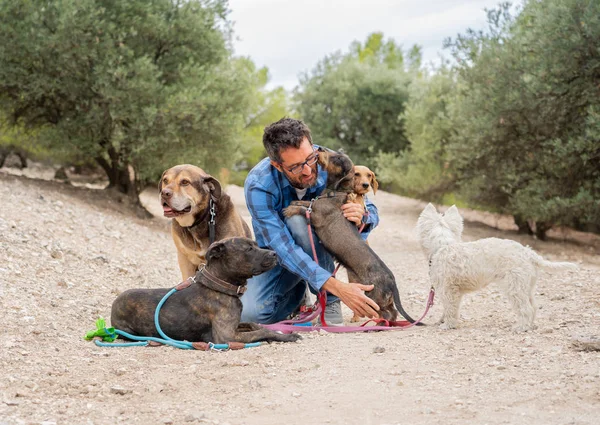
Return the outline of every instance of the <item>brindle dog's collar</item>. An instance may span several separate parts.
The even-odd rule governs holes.
[[[207,271],[204,266],[199,272],[206,278],[198,280],[204,285],[209,288],[228,295],[240,297],[244,294],[247,288],[245,285],[235,285],[227,282],[214,276]]]

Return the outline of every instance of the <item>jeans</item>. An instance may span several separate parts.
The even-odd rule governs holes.
[[[303,300],[307,285],[303,279],[287,270],[279,264],[272,269],[248,280],[247,290],[241,298],[243,306],[241,318],[242,322],[248,322],[268,324],[277,322],[285,319],[297,310]],[[286,218],[285,223],[297,245],[301,247],[308,255],[313,256],[305,217],[298,215]],[[324,269],[333,273],[334,267],[333,257],[324,248],[311,228],[319,265]],[[327,298],[328,304],[339,299],[328,293]],[[316,292],[310,287],[311,292]]]

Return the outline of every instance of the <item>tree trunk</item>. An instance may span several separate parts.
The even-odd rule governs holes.
[[[535,234],[538,239],[543,241],[547,240],[547,232],[551,227],[552,229],[552,224],[548,222],[536,222]]]
[[[529,222],[521,216],[519,215],[514,215],[513,217],[516,225],[518,226],[518,233],[521,234],[526,234],[533,235],[534,233],[533,229],[531,227]]]
[[[139,194],[140,190],[139,183],[136,177],[136,173],[132,165],[125,161],[120,160],[121,156],[112,146],[108,148],[109,162],[104,156],[98,156],[94,159],[103,169],[108,177],[109,183],[106,189],[112,191],[119,202],[126,202],[132,206],[139,217],[148,218],[153,217],[142,205],[140,201]]]

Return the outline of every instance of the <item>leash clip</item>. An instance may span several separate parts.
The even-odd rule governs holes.
[[[216,215],[214,202],[213,201],[211,197],[210,202],[210,212],[211,218],[209,222],[209,224],[215,224],[215,217]]]

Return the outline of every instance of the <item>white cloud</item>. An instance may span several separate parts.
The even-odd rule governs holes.
[[[423,47],[424,62],[437,61],[438,54],[442,52],[442,42],[447,37],[453,37],[469,28],[483,28],[486,20],[484,9],[497,6],[498,0],[311,0],[230,0],[231,18],[235,23],[234,30],[238,39],[234,44],[236,54],[250,57],[259,66],[268,66],[272,78],[270,86],[282,85],[291,90],[296,84],[299,73],[312,69],[320,59],[336,51],[346,51],[353,40],[364,41],[371,32],[383,32],[386,38],[392,38],[406,48],[418,43]]]

